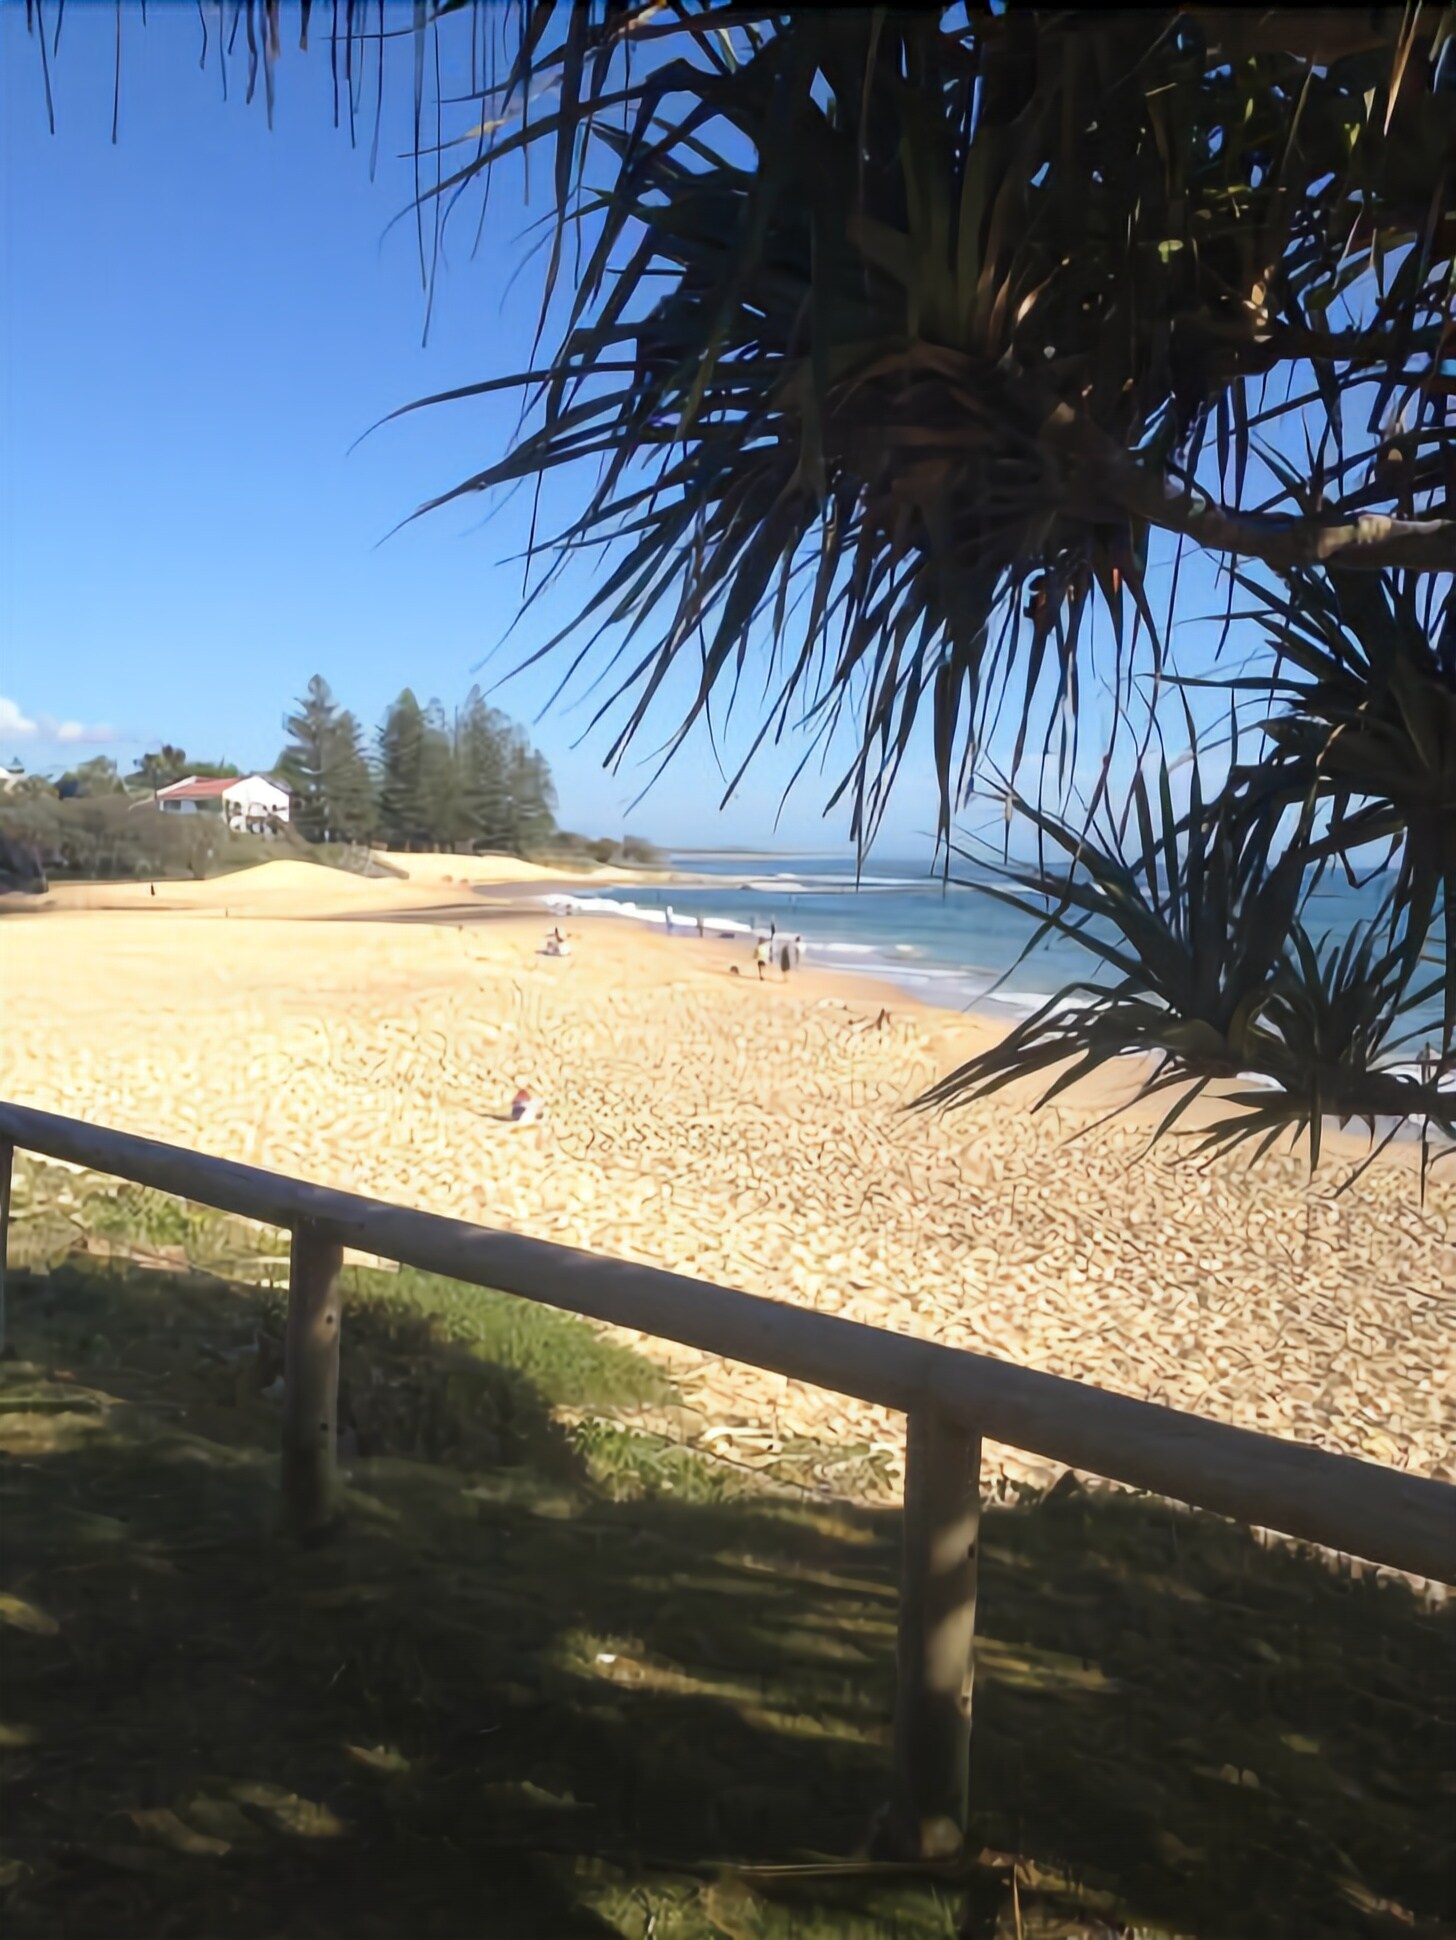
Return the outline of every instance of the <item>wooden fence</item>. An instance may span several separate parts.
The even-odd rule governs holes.
[[[292,1231],[282,1444],[282,1490],[288,1524],[301,1534],[328,1522],[334,1512],[341,1258],[344,1245],[465,1283],[496,1289],[905,1412],[908,1418],[895,1744],[894,1821],[902,1848],[930,1857],[957,1849],[967,1821],[981,1440],[987,1437],[1054,1462],[1425,1579],[1456,1582],[1456,1486],[1233,1427],[999,1360],[649,1268],[276,1176],[262,1170],[0,1101],[0,1225],[7,1219],[12,1152],[20,1148]],[[0,1303],[3,1299],[3,1236],[0,1232]]]

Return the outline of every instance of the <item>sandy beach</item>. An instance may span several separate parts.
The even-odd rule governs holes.
[[[63,887],[0,918],[0,1096],[397,1201],[699,1275],[1446,1479],[1456,1479],[1456,1174],[1437,1167],[1422,1198],[1410,1153],[1391,1152],[1335,1197],[1365,1147],[1337,1142],[1311,1185],[1302,1156],[1195,1166],[1171,1143],[1149,1152],[1146,1117],[1089,1130],[1108,1102],[1106,1088],[1034,1116],[1016,1096],[935,1117],[902,1109],[997,1026],[808,967],[760,986],[746,946],[667,938],[606,920],[572,918],[573,954],[559,961],[540,954],[548,913],[471,903],[473,886],[509,880],[526,899],[562,874],[454,857],[405,857],[408,878],[366,879],[291,862],[205,883]],[[647,1341],[721,1446],[747,1455],[796,1436],[879,1445],[899,1462],[903,1424],[884,1411]],[[523,1080],[545,1101],[543,1122],[521,1129],[505,1113]],[[988,1446],[991,1474],[1046,1480],[1037,1462]]]

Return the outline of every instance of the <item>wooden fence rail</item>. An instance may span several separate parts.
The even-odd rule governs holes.
[[[895,1761],[900,1842],[928,1854],[954,1848],[966,1824],[980,1440],[989,1438],[1082,1471],[1430,1580],[1456,1583],[1456,1486],[1234,1427],[988,1357],[646,1267],[281,1177],[259,1169],[0,1101],[0,1208],[8,1198],[8,1148],[27,1150],[292,1231],[293,1244],[285,1375],[283,1494],[292,1526],[306,1533],[332,1514],[340,1315],[338,1263],[343,1245],[445,1277],[506,1292],[902,1411],[909,1417]]]

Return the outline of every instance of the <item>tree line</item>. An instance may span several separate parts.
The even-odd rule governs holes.
[[[289,739],[276,762],[276,775],[293,791],[292,819],[305,838],[317,842],[379,842],[396,849],[486,849],[520,853],[549,846],[556,835],[556,797],[548,764],[516,723],[486,703],[477,687],[451,715],[436,699],[423,705],[407,687],[389,707],[370,751],[355,714],[337,705],[326,680],[316,675],[284,724]]]
[[[518,724],[487,703],[477,686],[451,714],[435,699],[423,704],[407,687],[390,706],[372,741],[354,713],[338,705],[327,681],[316,674],[282,723],[287,738],[271,773],[292,792],[291,826],[313,844],[374,844],[406,850],[490,850],[510,853],[579,852],[601,861],[653,862],[657,851],[637,838],[591,840],[557,828],[555,791],[549,765]],[[183,748],[166,742],[144,754],[126,777],[110,757],[97,756],[64,773],[55,783],[30,776],[23,793],[73,800],[155,791],[187,776],[231,778],[242,772],[231,762],[190,760]]]

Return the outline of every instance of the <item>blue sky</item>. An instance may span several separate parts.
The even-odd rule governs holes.
[[[327,46],[301,57],[285,42],[271,133],[260,102],[244,106],[241,47],[230,66],[232,100],[224,104],[215,56],[201,73],[198,12],[177,5],[125,16],[118,142],[111,142],[115,15],[110,8],[70,6],[52,73],[57,132],[48,133],[38,51],[19,6],[0,7],[0,755],[41,769],[103,746],[125,764],[165,737],[198,758],[267,766],[279,752],[282,716],[316,671],[371,728],[400,687],[456,702],[516,611],[521,568],[499,563],[522,543],[529,502],[523,493],[485,522],[482,500],[450,508],[378,543],[418,502],[494,459],[510,440],[516,407],[500,398],[419,414],[349,447],[382,414],[420,395],[499,374],[525,358],[540,286],[529,267],[511,287],[527,220],[518,179],[498,182],[479,255],[468,258],[473,220],[458,226],[426,346],[413,222],[387,227],[410,200],[406,62],[391,79],[376,180],[369,181],[367,116],[358,151],[333,127]],[[492,698],[528,724],[556,772],[563,823],[593,833],[630,827],[673,845],[719,842],[830,847],[847,840],[847,809],[822,819],[829,783],[806,773],[774,833],[780,796],[804,744],[761,758],[729,810],[706,737],[690,742],[630,817],[656,737],[648,732],[620,775],[603,773],[606,725],[575,747],[592,710],[559,705],[538,722],[560,664],[505,684]],[[924,754],[903,777],[879,852],[927,849],[935,799]],[[527,646],[560,624],[585,587],[578,573],[516,635]],[[488,685],[510,662],[499,656],[479,675]],[[670,693],[660,715],[663,734],[675,721]]]

